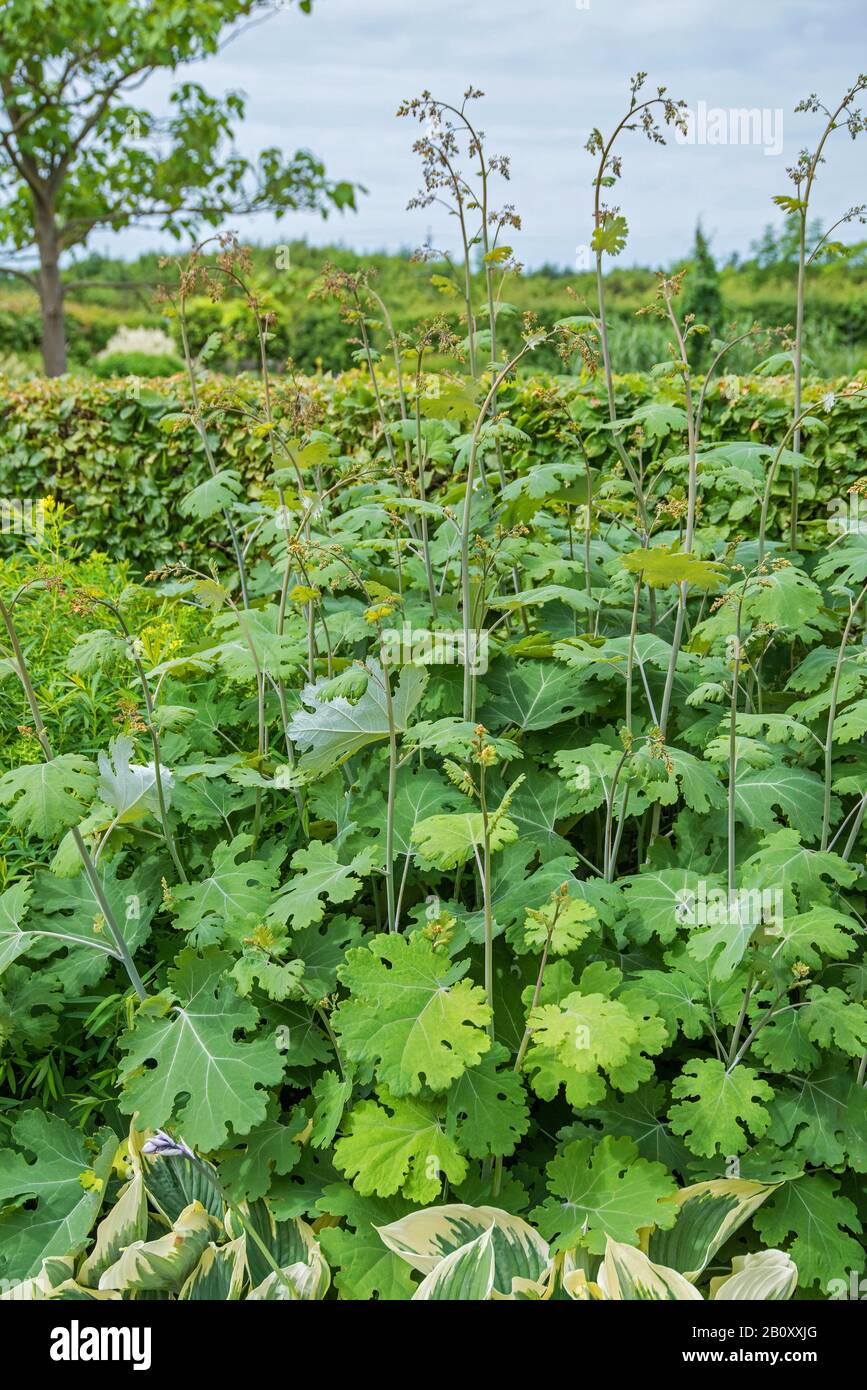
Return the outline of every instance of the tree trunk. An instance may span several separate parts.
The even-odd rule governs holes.
[[[42,342],[41,346],[44,369],[48,377],[59,376],[67,370],[67,357],[63,308],[63,292],[59,263],[60,247],[53,207],[36,208],[36,236],[40,260],[39,279],[39,291],[42,321]]]

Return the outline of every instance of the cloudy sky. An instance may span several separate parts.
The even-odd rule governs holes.
[[[330,175],[366,185],[358,213],[321,221],[311,214],[294,214],[278,226],[270,217],[246,221],[242,233],[258,240],[338,240],[361,251],[414,249],[431,233],[437,247],[454,244],[446,214],[405,210],[419,179],[411,125],[393,116],[400,101],[428,87],[435,96],[454,101],[470,83],[486,92],[476,111],[490,150],[512,155],[512,180],[507,194],[523,216],[524,230],[511,241],[528,267],[550,262],[571,267],[589,238],[592,161],[582,148],[593,124],[607,131],[623,114],[629,74],[644,68],[652,85],[664,84],[695,113],[695,143],[650,147],[636,134],[624,140],[624,181],[617,195],[631,228],[624,262],[665,264],[687,248],[700,215],[718,256],[745,250],[775,213],[770,198],[791,189],[784,169],[817,133],[818,118],[793,114],[796,101],[813,91],[835,104],[866,62],[867,12],[864,0],[505,0],[316,0],[310,17],[278,0],[270,17],[240,34],[219,56],[185,71],[213,92],[242,89],[249,103],[238,146],[251,155],[264,146],[311,149],[325,161]],[[867,201],[867,134],[856,143],[840,131],[833,137],[814,203],[827,225],[855,202]],[[730,130],[727,112],[745,108],[762,111],[764,126],[749,143],[710,143],[720,122]],[[155,113],[163,109],[170,79],[158,78],[143,95]],[[141,248],[160,240],[138,233]]]

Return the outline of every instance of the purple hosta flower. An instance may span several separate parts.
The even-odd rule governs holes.
[[[158,1131],[142,1146],[142,1153],[152,1157],[183,1157],[192,1159],[196,1156],[181,1140],[175,1139],[163,1131]]]

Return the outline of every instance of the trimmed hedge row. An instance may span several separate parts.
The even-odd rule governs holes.
[[[137,396],[130,383],[66,378],[14,385],[0,381],[0,497],[34,499],[50,494],[71,508],[73,533],[86,550],[101,550],[144,571],[179,555],[201,559],[211,545],[224,543],[221,518],[206,527],[180,516],[179,501],[208,474],[201,442],[191,423],[160,423],[186,405],[187,387],[181,376],[141,387]],[[513,422],[532,438],[515,459],[519,467],[575,455],[575,438],[564,425],[577,418],[584,448],[591,463],[612,448],[601,381],[540,374],[514,381],[501,395]],[[867,397],[839,396],[828,413],[821,404],[833,385],[815,382],[805,389],[805,402],[816,401],[820,425],[805,432],[801,491],[804,522],[826,525],[830,500],[844,496],[850,483],[867,471]],[[792,416],[791,380],[728,377],[708,393],[702,435],[704,443],[746,440],[778,445]],[[307,377],[304,390],[322,407],[321,427],[336,437],[342,455],[375,454],[383,445],[367,373],[354,369],[338,377]],[[262,489],[271,467],[269,444],[235,416],[225,415],[212,435],[219,466],[238,468],[248,489]],[[617,378],[618,412],[625,417],[650,398],[676,402],[676,389],[639,375]],[[682,440],[663,437],[647,445],[646,456],[681,451]],[[225,388],[225,377],[205,381],[201,393],[206,409]],[[278,380],[273,391],[278,421],[288,404],[292,387]],[[775,525],[783,526],[789,482],[781,475]],[[253,377],[240,377],[235,386],[254,397],[261,388]]]

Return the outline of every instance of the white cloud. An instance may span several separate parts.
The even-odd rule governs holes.
[[[589,239],[592,162],[582,149],[591,124],[608,130],[623,112],[629,74],[640,68],[693,106],[783,109],[783,153],[769,158],[760,146],[650,147],[636,134],[624,141],[624,182],[616,192],[632,231],[623,263],[663,264],[687,248],[698,215],[712,233],[718,255],[745,249],[775,215],[771,197],[790,190],[784,168],[816,134],[817,119],[792,113],[798,99],[814,89],[829,103],[854,79],[867,25],[862,0],[732,0],[591,0],[587,11],[571,0],[316,0],[311,17],[287,8],[242,34],[221,55],[197,66],[190,75],[215,92],[241,88],[248,97],[248,113],[238,143],[248,155],[267,145],[310,148],[323,158],[330,174],[367,185],[358,215],[322,220],[295,213],[278,226],[270,216],[244,222],[243,234],[264,241],[303,236],[318,244],[337,238],[364,251],[419,245],[431,227],[438,246],[450,238],[446,217],[405,210],[419,180],[410,124],[393,118],[398,101],[425,88],[452,99],[470,82],[486,91],[480,119],[492,150],[511,153],[513,177],[507,195],[524,217],[524,231],[514,245],[527,264],[572,264],[576,247]],[[866,193],[864,150],[841,133],[835,137],[818,186],[815,210],[829,222]],[[162,74],[145,91],[155,110],[163,108],[170,81]],[[156,238],[127,232],[125,248],[152,246]]]

